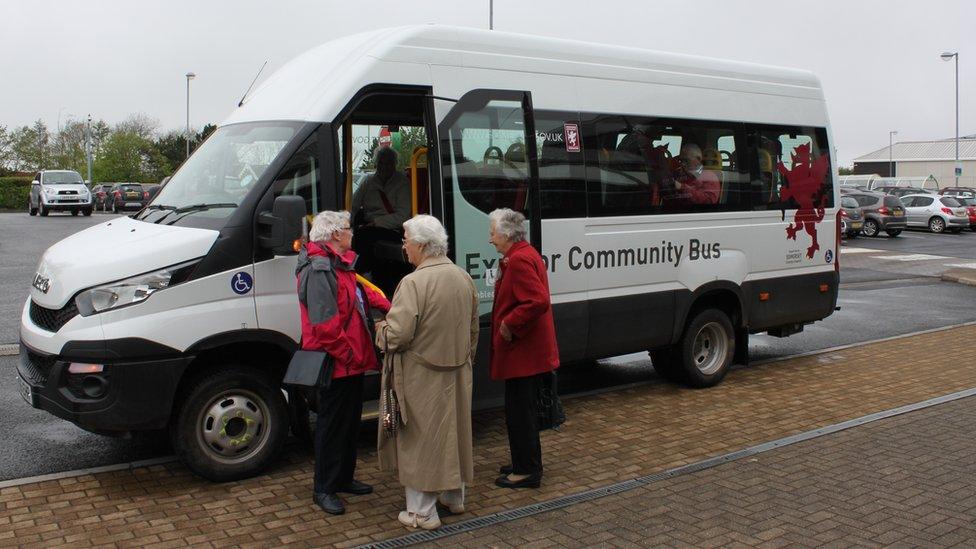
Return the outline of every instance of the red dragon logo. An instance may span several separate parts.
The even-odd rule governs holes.
[[[798,205],[793,222],[786,229],[788,239],[795,240],[797,232],[802,228],[812,237],[812,244],[807,249],[806,257],[812,259],[816,251],[820,249],[817,238],[817,226],[824,218],[827,197],[823,190],[823,180],[829,168],[828,158],[825,154],[811,161],[809,144],[798,145],[791,155],[793,168],[789,171],[782,162],[778,162],[778,170],[787,182],[780,190],[781,201],[785,203],[791,199]]]

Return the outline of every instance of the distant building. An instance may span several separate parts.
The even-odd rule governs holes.
[[[937,180],[939,188],[953,186],[957,183],[954,175],[955,161],[955,138],[941,140],[901,142],[894,143],[891,149],[891,159],[894,174],[889,172],[889,146],[854,159],[853,175],[877,174],[884,177],[933,177]],[[959,186],[976,187],[976,134],[959,137],[959,160],[962,166],[962,175],[959,179]]]

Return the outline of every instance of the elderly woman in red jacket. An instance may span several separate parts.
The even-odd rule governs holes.
[[[526,240],[525,216],[506,208],[493,211],[489,217],[490,223],[489,240],[502,256],[495,283],[492,324],[490,374],[493,379],[505,381],[505,413],[512,464],[501,468],[495,485],[508,488],[539,487],[543,471],[538,421],[537,387],[559,364],[546,267],[540,254]]]

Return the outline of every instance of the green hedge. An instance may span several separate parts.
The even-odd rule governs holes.
[[[6,177],[0,177],[0,209],[11,209],[26,210],[32,177],[28,176],[8,176]]]

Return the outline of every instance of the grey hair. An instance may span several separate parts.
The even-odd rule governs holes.
[[[512,242],[517,242],[524,241],[526,237],[527,231],[524,225],[525,219],[525,215],[507,208],[493,210],[489,215],[489,220],[494,226],[495,233],[502,235]]]
[[[686,143],[681,146],[681,151],[688,150],[692,154],[698,157],[698,158],[702,158],[703,155],[702,150],[697,144],[693,143]]]
[[[417,215],[403,223],[404,231],[410,233],[409,240],[422,247],[425,257],[440,257],[447,255],[448,243],[448,236],[442,224],[435,217],[428,215]]]
[[[378,164],[382,156],[392,155],[392,159],[395,165],[397,161],[399,156],[397,152],[392,147],[384,146],[380,146],[382,147],[377,147],[373,154],[373,158],[374,164]]]
[[[309,240],[315,242],[330,240],[333,233],[342,229],[349,225],[350,219],[350,214],[346,211],[323,211],[315,216],[309,234]]]

